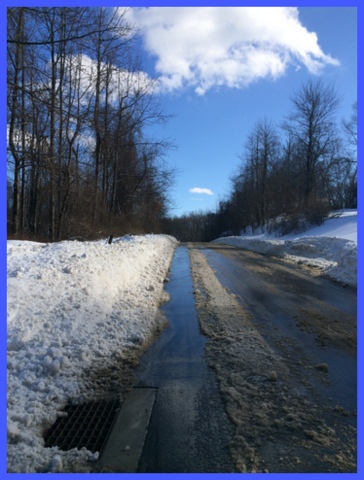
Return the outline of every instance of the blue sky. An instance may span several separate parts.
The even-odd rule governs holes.
[[[240,162],[239,155],[243,153],[245,140],[256,122],[265,116],[278,125],[289,112],[291,94],[309,79],[320,77],[326,84],[334,84],[343,100],[338,118],[350,118],[352,104],[357,100],[357,12],[355,7],[310,7],[294,9],[278,8],[281,13],[275,17],[274,11],[254,13],[246,20],[244,10],[220,7],[183,9],[176,7],[149,10],[139,9],[132,13],[132,20],[143,28],[142,44],[144,48],[141,52],[144,68],[148,74],[162,79],[161,97],[165,113],[175,115],[165,127],[154,127],[152,131],[156,136],[170,138],[178,148],[167,153],[167,162],[179,170],[171,200],[175,204],[171,214],[178,215],[192,211],[215,210],[219,201],[229,193],[230,179]],[[253,57],[264,55],[258,65],[248,58],[253,48]],[[231,52],[237,47],[237,55]],[[245,61],[244,69],[240,68]]]

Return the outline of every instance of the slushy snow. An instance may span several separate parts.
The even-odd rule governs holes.
[[[357,210],[345,210],[340,212],[335,212],[321,225],[296,235],[292,234],[277,238],[273,235],[265,233],[258,235],[248,235],[224,237],[214,240],[214,242],[232,245],[264,254],[281,257],[299,263],[319,268],[325,275],[338,282],[355,287],[357,283]]]
[[[96,393],[85,380],[83,373],[99,365],[107,367],[123,360],[129,350],[148,343],[156,328],[158,307],[163,296],[163,285],[177,242],[174,238],[164,235],[123,236],[108,246],[106,239],[93,242],[66,241],[50,244],[22,241],[7,241],[7,305],[8,309],[7,330],[7,472],[88,472],[97,456],[86,449],[65,451],[44,447],[43,432],[54,423],[66,404],[93,400]],[[328,219],[322,226],[299,235],[277,239],[267,235],[223,238],[215,241],[239,246],[264,253],[286,257],[293,261],[314,265],[336,280],[352,286],[356,286],[357,226],[357,211],[344,211],[337,217]]]

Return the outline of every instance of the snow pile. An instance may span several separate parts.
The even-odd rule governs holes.
[[[335,213],[320,226],[296,235],[287,235],[279,239],[269,234],[224,237],[214,240],[214,243],[222,243],[236,246],[264,254],[282,257],[300,263],[320,268],[324,274],[337,281],[352,286],[357,286],[357,210],[346,210]]]
[[[8,313],[7,336],[8,360],[8,472],[23,472],[71,471],[79,462],[78,471],[82,471],[87,460],[92,459],[91,452],[84,449],[61,452],[57,448],[45,449],[42,436],[44,429],[50,427],[66,404],[92,400],[95,394],[85,374],[95,369],[111,367],[148,342],[157,328],[157,313],[163,290],[163,283],[177,243],[174,238],[163,235],[151,235],[140,237],[122,237],[109,246],[105,240],[94,242],[64,242],[49,244],[21,241],[7,241],[8,265]]]

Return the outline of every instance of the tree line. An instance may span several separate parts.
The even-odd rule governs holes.
[[[237,170],[231,177],[231,190],[215,211],[206,213],[196,212],[177,218],[170,219],[166,225],[167,231],[181,240],[209,241],[222,235],[237,235],[242,232],[273,231],[278,235],[301,231],[309,226],[321,224],[330,211],[346,208],[357,208],[357,103],[353,104],[351,117],[338,123],[336,116],[339,110],[341,99],[334,86],[325,84],[320,80],[311,80],[302,86],[291,98],[291,110],[278,127],[265,117],[257,121],[248,134]]]
[[[52,241],[76,237],[93,238],[102,234],[142,233],[146,231],[159,231],[161,221],[168,209],[168,191],[174,179],[174,172],[164,163],[164,155],[171,146],[168,141],[148,137],[145,132],[147,126],[168,121],[155,96],[156,83],[142,71],[136,52],[135,32],[126,19],[126,9],[66,7],[15,7],[7,9],[7,45],[8,225],[8,231],[13,237],[42,238]]]
[[[50,241],[76,237],[93,238],[104,234],[113,235],[163,231],[183,240],[210,240],[224,234],[238,234],[242,230],[268,228],[277,228],[281,234],[301,229],[308,223],[321,223],[328,211],[343,208],[356,208],[357,200],[356,132],[357,116],[355,102],[351,118],[339,123],[336,119],[341,99],[333,86],[325,85],[321,80],[309,81],[292,95],[290,112],[278,126],[265,117],[257,121],[248,134],[237,170],[231,176],[231,189],[214,212],[197,212],[177,218],[169,218],[169,191],[176,174],[164,161],[164,156],[171,146],[167,140],[148,137],[145,132],[148,125],[167,122],[156,94],[156,82],[143,72],[136,53],[135,32],[126,19],[127,9],[68,7],[13,7],[7,9],[7,95],[8,233],[14,237],[41,238]]]

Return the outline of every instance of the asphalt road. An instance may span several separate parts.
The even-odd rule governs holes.
[[[212,244],[187,244],[191,253],[202,254],[213,271],[205,269],[192,262],[195,284],[191,283],[191,269],[186,246],[179,247],[176,252],[167,289],[172,298],[163,308],[170,325],[142,358],[137,371],[138,387],[157,387],[157,395],[138,472],[221,472],[246,471],[293,472],[355,472],[356,451],[357,370],[356,365],[356,291],[310,272],[307,268],[232,247]],[[286,381],[266,386],[259,375],[246,370],[252,355],[237,349],[240,340],[243,348],[245,335],[239,325],[240,318],[248,318],[249,329],[260,338],[253,362],[259,364],[259,348],[263,344],[288,372]],[[218,308],[217,289],[209,291],[209,285],[217,279],[225,301],[230,302],[236,318],[229,328],[227,321],[231,323],[230,307]],[[231,396],[233,390],[240,408],[233,412]],[[252,387],[261,392],[261,398],[249,397]],[[253,409],[260,401],[262,405],[257,415]],[[234,355],[228,352],[231,345],[235,348]],[[263,419],[263,408],[270,410]],[[262,353],[262,365],[268,358]],[[255,429],[255,413],[259,418]],[[250,445],[244,449],[238,443]],[[196,289],[200,292],[197,302]]]
[[[320,384],[315,385],[315,377],[311,374],[313,387],[323,399],[331,397],[348,410],[356,410],[357,390],[357,365],[356,350],[357,328],[357,293],[355,289],[343,286],[321,276],[313,276],[307,268],[244,250],[228,246],[210,244],[202,249],[221,284],[237,297],[240,302],[252,315],[253,324],[266,340],[290,365],[313,365],[328,364],[327,381],[322,388]],[[307,373],[307,369],[301,368],[297,373],[298,378]]]
[[[220,333],[220,342],[225,343],[222,352],[234,345],[228,355],[221,354],[217,362],[225,365],[220,382],[231,373],[231,383],[225,382],[228,388],[236,388],[245,399],[240,402],[247,410],[251,409],[251,416],[232,417],[250,423],[239,429],[240,434],[250,429],[248,443],[255,444],[255,453],[260,459],[257,463],[271,472],[337,472],[356,471],[357,375],[357,293],[355,289],[340,285],[303,266],[226,245],[208,244],[190,244],[190,249],[204,255],[222,287],[238,302],[242,309],[241,318],[246,318],[250,329],[262,338],[266,350],[270,350],[287,371],[286,379],[264,396],[265,382],[260,382],[258,401],[262,403],[259,411],[253,414],[255,398],[248,399],[249,386],[243,377],[254,376],[245,365],[253,354],[238,348],[238,344],[244,342],[245,333],[239,326],[239,312],[234,325],[234,332],[227,343]],[[229,313],[219,312],[218,303],[211,302],[217,291],[211,288],[209,301],[209,282],[205,282],[202,306],[207,308],[211,317],[215,317],[227,332],[229,325]],[[255,428],[254,423],[261,423],[261,414],[268,402],[272,403],[270,413],[264,418],[265,428]],[[258,365],[265,362],[264,354],[258,349],[253,361]],[[213,357],[220,355],[216,343],[212,345]],[[281,396],[280,388],[285,390],[285,394]],[[263,371],[257,365],[256,372]]]
[[[142,455],[139,464],[138,472],[157,473],[205,473],[234,471],[234,466],[229,454],[228,443],[234,431],[225,413],[223,403],[219,393],[214,373],[208,366],[204,354],[206,339],[200,332],[194,298],[188,252],[185,246],[181,246],[176,250],[171,267],[170,279],[165,288],[171,296],[170,301],[161,308],[168,319],[169,326],[160,337],[143,356],[136,371],[138,379],[137,388],[152,387],[157,389],[156,399]]]

